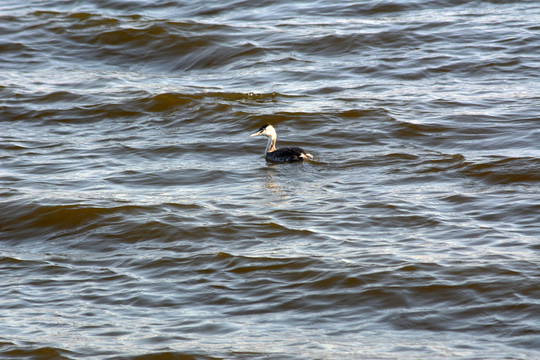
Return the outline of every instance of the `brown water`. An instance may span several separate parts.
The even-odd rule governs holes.
[[[3,0],[0,11],[0,359],[539,359],[540,353],[540,4],[535,1],[262,1],[39,1]],[[264,140],[247,136],[268,121],[278,129],[278,145],[300,145],[316,156],[312,163],[276,165],[264,162]]]

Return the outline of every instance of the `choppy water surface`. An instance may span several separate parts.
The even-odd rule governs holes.
[[[535,1],[292,1],[48,1],[3,1],[0,6],[0,346],[0,358],[119,359],[230,359],[532,359],[540,357],[540,115],[540,5]],[[300,145],[316,156],[312,163],[277,165],[264,162],[265,140],[247,136],[268,121],[278,129],[278,145]]]

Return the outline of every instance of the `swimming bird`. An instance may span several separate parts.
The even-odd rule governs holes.
[[[276,132],[274,128],[271,124],[266,124],[258,129],[258,131],[249,136],[252,137],[262,135],[268,137],[268,141],[267,146],[265,152],[265,157],[267,161],[275,162],[279,163],[303,161],[304,160],[313,158],[313,156],[303,149],[299,147],[288,147],[277,149],[275,147],[277,136]]]

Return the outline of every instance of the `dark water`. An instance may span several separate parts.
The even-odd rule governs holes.
[[[0,11],[0,359],[539,359],[540,349],[540,4],[536,1],[231,1],[33,1],[3,0]],[[312,163],[277,165],[264,162],[265,140],[247,136],[268,121],[278,129],[278,145],[300,145],[316,156]]]

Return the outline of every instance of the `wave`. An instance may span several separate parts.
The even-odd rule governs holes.
[[[477,178],[489,183],[496,184],[519,184],[536,183],[540,182],[540,158],[526,157],[515,158],[509,157],[494,157],[488,161],[464,162],[460,170],[461,174],[468,177]]]
[[[236,31],[228,26],[194,21],[178,22],[129,16],[121,16],[113,18],[102,15],[86,13],[66,13],[54,11],[37,11],[28,15],[24,24],[12,18],[13,26],[23,33],[29,31],[38,24],[48,37],[38,43],[26,41],[26,49],[14,48],[19,52],[23,52],[30,55],[40,48],[49,47],[59,60],[67,56],[80,58],[86,62],[94,61],[100,65],[121,65],[129,63],[131,68],[136,68],[143,64],[146,67],[150,66],[154,71],[158,69],[169,72],[173,72],[220,67],[249,58],[264,56],[265,49],[254,45],[248,41],[241,41],[238,45],[238,39],[233,35]],[[12,43],[11,48],[16,47],[17,43]]]
[[[406,52],[413,48],[434,47],[464,33],[451,29],[435,37],[422,35],[427,29],[417,29],[412,25],[404,25],[377,31],[355,31],[354,27],[342,33],[313,33],[299,38],[294,31],[274,31],[273,36],[260,39],[259,31],[233,25],[191,20],[180,21],[121,15],[116,17],[84,12],[35,11],[27,14],[24,22],[12,17],[5,17],[11,28],[19,29],[3,45],[12,55],[13,60],[24,58],[23,62],[40,61],[36,58],[37,52],[51,52],[58,61],[77,58],[89,65],[93,62],[95,68],[106,66],[128,66],[133,70],[142,70],[174,74],[204,70],[221,69],[225,70],[262,69],[277,64],[273,54],[289,51],[303,56],[279,57],[280,66],[296,69],[299,61],[307,61],[306,56],[345,57],[352,61],[367,52],[389,48],[397,48],[399,52],[391,59],[381,58],[376,67],[359,63],[342,74],[375,74],[378,78],[421,79],[448,72],[464,75],[518,71],[526,73],[534,71],[535,66],[521,56],[504,51],[504,56],[493,57],[472,61],[448,55],[444,53],[419,52],[415,61],[423,66],[419,69],[411,64]],[[489,34],[479,34],[480,37],[492,36],[498,51],[514,49],[518,45],[508,41],[517,41],[524,52],[530,52],[535,45],[532,37],[515,32],[502,39]],[[17,40],[19,34],[33,31],[36,26],[49,35],[39,41],[26,40],[24,44]],[[375,8],[410,7],[390,2],[379,2]],[[292,24],[279,24],[286,29]],[[439,22],[430,25],[441,27]]]
[[[6,346],[3,343],[4,347],[0,352],[3,357],[9,358],[26,359],[30,360],[35,359],[51,359],[66,360],[75,359],[77,355],[73,352],[65,349],[52,347],[39,347],[33,348],[30,346],[20,347],[22,346],[12,345]]]
[[[164,351],[160,352],[156,352],[144,353],[140,355],[126,355],[115,357],[117,356],[110,357],[109,360],[170,360],[213,360],[216,358],[214,356],[210,356],[202,353],[196,352],[184,352]],[[254,353],[247,354],[249,357],[254,356]],[[231,356],[238,356],[242,354],[231,354]]]
[[[93,93],[60,91],[36,93],[32,94],[16,93],[12,95],[26,102],[10,106],[5,108],[5,115],[0,121],[30,121],[36,123],[62,122],[71,123],[90,123],[104,121],[117,118],[139,118],[143,115],[174,113],[180,111],[194,115],[199,114],[202,106],[212,107],[219,103],[226,107],[229,104],[236,104],[256,102],[261,103],[274,102],[280,99],[294,98],[295,96],[273,92],[268,93],[248,92],[236,92],[202,91],[195,89],[191,92],[170,92],[154,93],[133,89],[122,94],[123,99],[117,99],[117,95],[101,96]]]
[[[44,242],[64,237],[76,236],[76,234],[84,234],[91,235],[94,230],[102,229],[121,221],[125,221],[131,217],[141,216],[153,210],[151,209],[133,205],[129,205],[114,207],[100,207],[93,205],[74,204],[70,205],[41,205],[36,201],[26,202],[20,201],[9,203],[3,203],[5,214],[0,225],[3,241],[15,241],[22,238],[26,241],[35,241]]]

